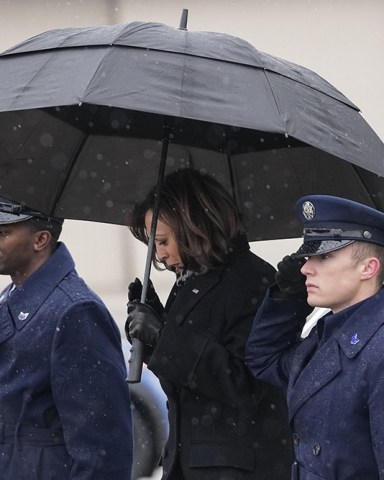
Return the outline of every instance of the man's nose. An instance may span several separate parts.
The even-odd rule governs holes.
[[[311,269],[311,267],[310,256],[303,265],[300,270],[302,274],[306,276],[310,273]]]

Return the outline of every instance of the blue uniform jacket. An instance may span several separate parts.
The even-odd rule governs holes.
[[[286,388],[291,427],[294,432],[294,440],[297,463],[294,467],[292,478],[303,480],[384,480],[384,289],[380,293],[344,311],[334,315],[333,322],[340,326],[317,349],[318,337],[316,330],[312,331],[309,337],[297,343],[297,336],[303,325],[306,312],[306,306],[280,299],[266,298],[255,319],[246,350],[246,362],[256,377]]]
[[[0,296],[0,478],[6,480],[102,480],[109,478],[116,480],[129,480],[132,461],[132,436],[129,390],[125,381],[126,375],[118,328],[102,302],[85,284],[76,273],[74,263],[64,244],[59,244],[57,249],[46,262],[8,297],[9,287]]]

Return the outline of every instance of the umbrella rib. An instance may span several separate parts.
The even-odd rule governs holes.
[[[62,180],[56,192],[54,200],[52,204],[52,210],[50,213],[52,216],[56,207],[65,189],[74,167],[77,159],[85,144],[89,136],[90,131],[94,122],[89,122],[87,130],[81,138],[81,141],[75,145],[72,154],[70,155],[71,161],[68,165],[64,172]],[[94,114],[95,121],[101,109],[99,105],[96,113]]]
[[[286,138],[288,135],[286,127],[286,122],[283,117],[282,114],[279,104],[276,97],[273,89],[266,69],[264,69],[264,74],[268,84],[274,101],[280,118],[284,123],[284,127]]]
[[[361,188],[363,189],[366,194],[367,198],[370,200],[371,204],[370,206],[373,208],[379,209],[379,208],[374,200],[374,196],[370,193],[361,177],[360,173],[361,167],[359,167],[352,163],[350,163],[352,168],[355,173],[357,178],[358,178]]]
[[[230,154],[228,154],[227,157],[228,161],[227,162],[229,177],[232,193],[233,196],[239,212],[241,211],[240,198],[240,197],[236,188],[235,187],[234,171],[232,165],[232,159]]]

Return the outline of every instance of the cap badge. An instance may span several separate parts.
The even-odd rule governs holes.
[[[315,214],[315,208],[313,204],[309,201],[305,201],[302,207],[303,216],[308,220],[312,220],[314,218]]]
[[[356,345],[360,340],[359,341],[358,337],[356,332],[354,335],[353,334],[350,341],[351,345]]]

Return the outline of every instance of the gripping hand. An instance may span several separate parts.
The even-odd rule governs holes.
[[[164,308],[154,288],[152,281],[149,278],[147,292],[147,297],[145,303],[151,307],[157,314],[162,315]],[[128,297],[129,303],[135,301],[140,302],[141,300],[142,289],[143,287],[141,282],[137,277],[134,281],[129,284],[128,289]]]
[[[143,342],[145,345],[156,346],[160,335],[160,331],[163,325],[163,320],[149,305],[140,303],[136,301],[128,302],[128,315],[125,327],[125,331],[128,338],[136,338]]]

